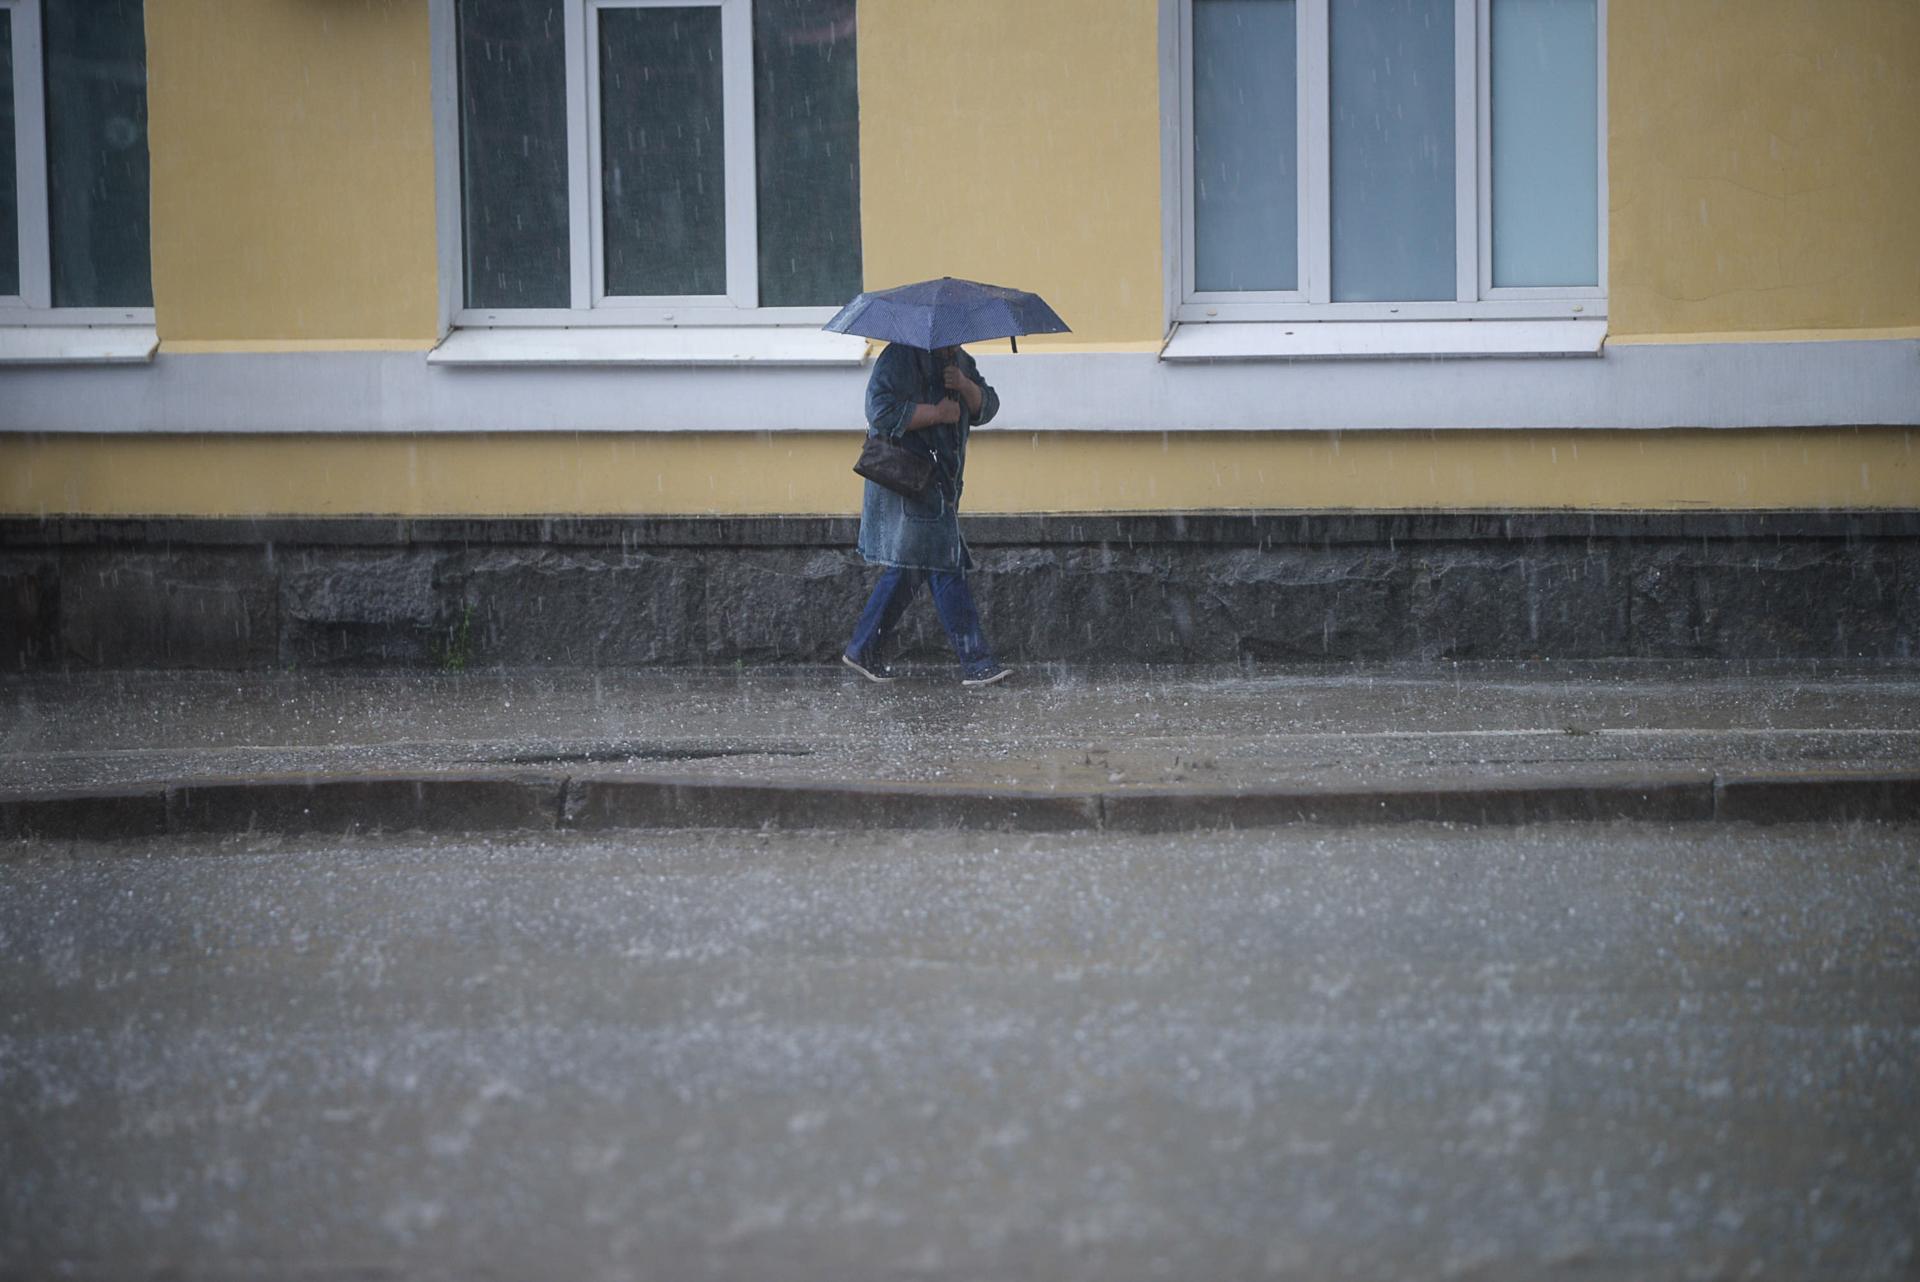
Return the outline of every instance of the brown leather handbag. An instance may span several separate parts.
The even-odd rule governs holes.
[[[930,483],[936,462],[931,454],[902,445],[890,438],[874,433],[868,433],[853,471],[871,481],[906,497],[916,498],[922,495]]]

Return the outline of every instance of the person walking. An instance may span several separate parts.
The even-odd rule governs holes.
[[[899,621],[923,583],[930,587],[935,609],[961,667],[963,686],[984,687],[1005,680],[1011,671],[996,660],[985,638],[966,574],[973,563],[957,521],[970,427],[991,421],[999,409],[999,396],[981,377],[973,357],[957,345],[928,350],[893,341],[879,355],[869,381],[865,405],[868,431],[929,452],[935,461],[932,479],[920,495],[910,498],[865,480],[858,549],[865,562],[884,567],[841,660],[871,682],[887,683],[895,678],[887,660]]]

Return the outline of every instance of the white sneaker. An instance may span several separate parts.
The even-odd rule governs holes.
[[[897,678],[889,666],[880,663],[864,664],[843,653],[840,660],[872,683],[886,684],[892,682]]]

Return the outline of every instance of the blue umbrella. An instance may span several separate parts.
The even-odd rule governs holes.
[[[948,277],[860,294],[837,313],[823,329],[931,350],[991,339],[1038,333],[1062,333],[1071,331],[1047,303],[1034,293]]]

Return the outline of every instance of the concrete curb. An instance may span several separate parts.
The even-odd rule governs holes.
[[[1756,823],[1789,822],[1815,814],[1841,821],[1887,821],[1920,817],[1920,772],[1885,771],[1808,773],[1773,771],[1744,771],[1723,773],[1715,782],[1715,818]]]
[[[1111,830],[1143,832],[1186,831],[1223,827],[1244,828],[1306,823],[1346,826],[1374,823],[1441,822],[1471,825],[1492,825],[1574,821],[1636,820],[1654,822],[1705,821],[1715,819],[1714,772],[1704,769],[1638,779],[1576,779],[1495,784],[1467,782],[1341,790],[1279,788],[1194,796],[1171,792],[1115,792],[1104,795],[1103,826]]]
[[[312,779],[267,778],[194,782],[166,789],[169,831],[184,833],[281,832],[341,832],[371,829],[387,831],[540,830],[558,826],[565,777],[528,774],[504,776],[407,775]]]
[[[80,791],[0,793],[0,839],[133,839],[189,834],[613,830],[655,828],[953,828],[1017,832],[1176,832],[1307,823],[1341,825],[1437,822],[1477,825],[1623,820],[1654,822],[1912,821],[1920,818],[1920,772],[1717,772],[1701,767],[1645,776],[1500,783],[1468,781],[1337,789],[1277,788],[1216,792],[1171,790],[1047,792],[871,783],[840,784],[766,783],[659,777],[579,778],[554,774],[267,776]]]
[[[0,838],[38,837],[100,840],[133,839],[166,836],[170,831],[164,786],[31,794],[0,794]]]
[[[1099,793],[1042,793],[870,783],[818,785],[671,779],[570,779],[563,816],[563,826],[595,830],[641,827],[854,828],[955,828],[1043,832],[1097,830],[1103,826]]]

